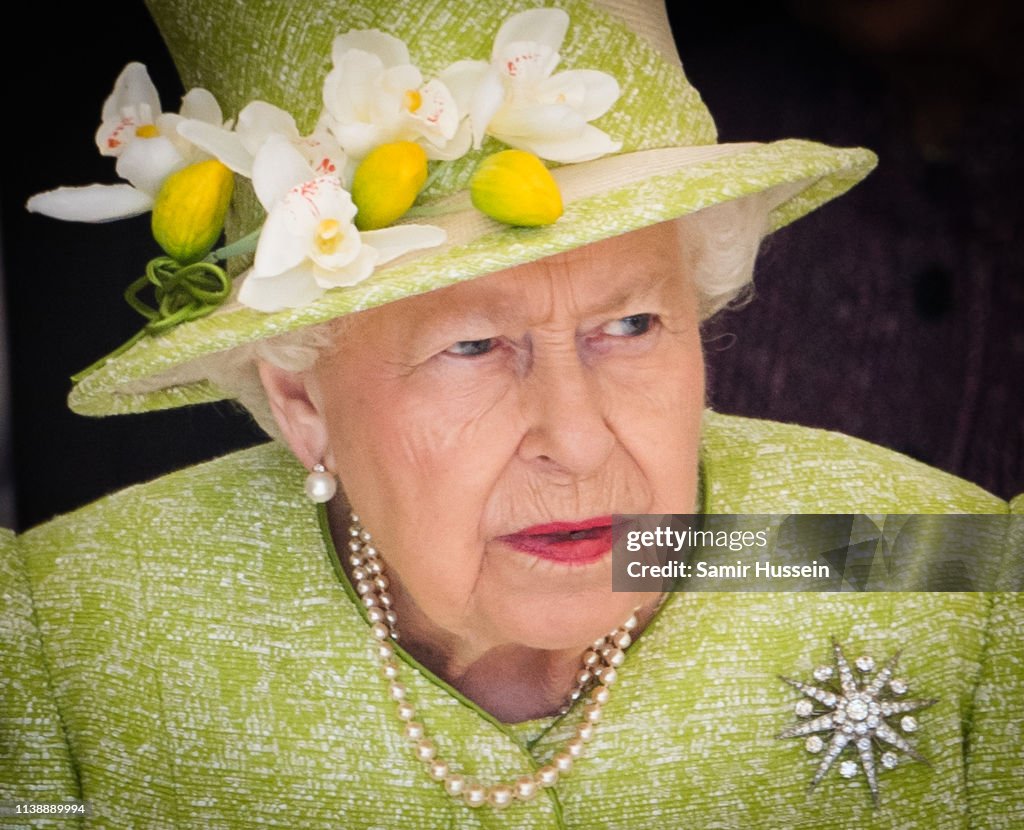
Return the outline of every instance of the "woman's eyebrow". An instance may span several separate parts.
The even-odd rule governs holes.
[[[652,274],[650,278],[638,283],[630,283],[623,286],[621,290],[615,293],[594,308],[594,313],[607,312],[622,308],[632,303],[648,300],[655,294],[662,291],[668,276],[667,274]]]
[[[497,289],[485,291],[474,291],[471,296],[443,301],[438,297],[408,328],[405,333],[413,337],[451,331],[457,337],[459,330],[477,327],[520,325],[524,323],[524,308],[521,294],[511,289]],[[651,271],[635,281],[625,283],[618,289],[579,306],[579,317],[589,317],[614,312],[650,299],[664,288],[666,282],[673,275],[661,269]]]
[[[512,318],[500,313],[495,308],[485,309],[472,306],[464,307],[460,305],[449,305],[437,305],[428,312],[419,315],[405,328],[403,340],[413,344],[437,346],[436,341],[448,339],[464,339],[478,334],[483,336],[494,327],[509,323]]]
[[[616,290],[611,290],[603,296],[593,297],[576,305],[580,317],[588,317],[616,311],[637,303],[648,301],[664,289],[665,284],[672,276],[666,272],[658,272],[650,273],[632,282],[625,282]],[[521,312],[521,302],[514,296],[506,295],[487,306],[485,316],[497,322],[505,322],[514,317],[517,312]]]
[[[666,283],[671,275],[659,272],[646,275],[637,281],[623,284],[619,289],[580,307],[579,312],[581,317],[591,317],[623,311],[632,307],[634,311],[640,311],[636,307],[641,304],[647,303],[663,296]]]

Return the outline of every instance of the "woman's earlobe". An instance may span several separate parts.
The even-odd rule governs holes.
[[[311,387],[314,381],[309,373],[285,370],[261,359],[258,363],[258,372],[265,391],[270,408],[285,441],[299,461],[308,469],[319,463],[332,467],[333,460],[330,456],[325,415],[319,402],[319,398]]]

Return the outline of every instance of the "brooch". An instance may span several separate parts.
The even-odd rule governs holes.
[[[898,750],[916,760],[926,761],[903,736],[918,731],[918,720],[911,713],[934,705],[938,699],[903,699],[909,690],[906,680],[894,676],[899,655],[899,651],[875,674],[876,662],[869,656],[858,657],[850,666],[839,643],[833,640],[834,664],[818,666],[813,672],[814,684],[779,676],[804,695],[793,708],[800,722],[782,731],[777,738],[806,737],[805,750],[815,755],[824,753],[810,784],[810,789],[818,784],[849,746],[853,752],[839,763],[839,775],[853,779],[861,768],[867,780],[875,807],[879,802],[877,769],[890,770],[899,764]]]

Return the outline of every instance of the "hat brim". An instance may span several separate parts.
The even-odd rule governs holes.
[[[538,228],[516,228],[498,224],[468,209],[427,221],[446,227],[450,236],[447,246],[404,256],[356,286],[327,291],[319,300],[301,308],[264,314],[231,301],[208,316],[179,325],[164,334],[143,337],[85,373],[71,391],[68,401],[73,412],[92,416],[137,413],[225,399],[228,395],[203,378],[197,361],[214,354],[352,313],[536,260],[737,199],[767,192],[774,197],[767,230],[773,231],[801,217],[848,190],[867,175],[878,161],[873,153],[861,148],[835,148],[809,141],[791,139],[765,144],[727,144],[637,152],[564,167],[554,171],[566,201],[565,213],[555,224]]]

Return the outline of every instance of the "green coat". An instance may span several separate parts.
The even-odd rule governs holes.
[[[274,827],[741,828],[1022,828],[1024,818],[1024,601],[1015,593],[674,593],[630,651],[593,741],[571,775],[530,803],[474,810],[454,801],[428,778],[400,734],[362,613],[341,573],[319,510],[303,496],[304,471],[282,447],[268,444],[229,455],[117,493],[4,542],[0,567],[3,648],[0,705],[0,798],[50,802],[73,796],[89,802],[89,827]],[[703,439],[702,476],[705,512],[1003,513],[1012,507],[972,485],[855,439],[797,427],[709,414]],[[814,667],[830,661],[833,635],[851,658],[868,653],[881,662],[898,649],[911,697],[938,697],[939,703],[919,713],[915,745],[930,763],[909,761],[880,774],[881,806],[873,808],[863,774],[847,780],[834,768],[812,792],[807,788],[818,762],[797,739],[779,740],[800,696],[779,675],[810,681]],[[502,726],[408,657],[403,679],[442,755],[484,781],[511,780],[545,762],[579,716]],[[1006,564],[1024,555],[1013,545]]]

